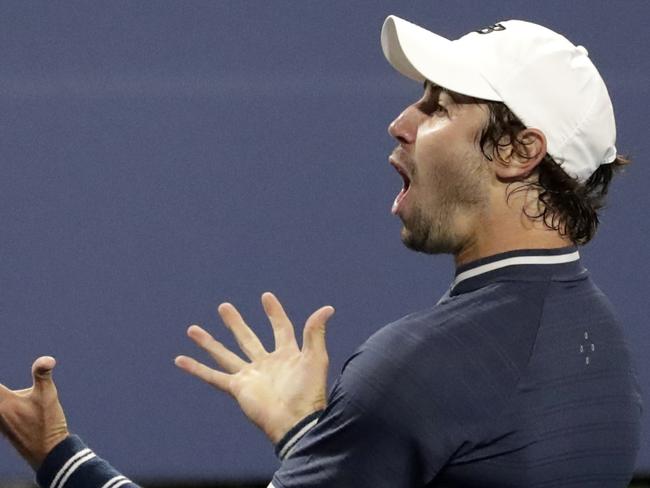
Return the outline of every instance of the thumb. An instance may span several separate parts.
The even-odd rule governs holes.
[[[43,392],[50,388],[54,387],[52,376],[53,370],[56,364],[56,360],[50,356],[42,356],[35,360],[32,366],[32,373],[34,385],[34,392]]]
[[[331,306],[326,306],[319,309],[310,316],[307,321],[303,333],[303,352],[316,353],[323,353],[327,355],[325,339],[325,334],[327,322],[333,315],[335,313],[335,309]]]

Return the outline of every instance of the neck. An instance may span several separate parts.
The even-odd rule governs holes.
[[[473,231],[468,234],[468,238],[464,246],[454,255],[456,267],[460,266],[479,259],[504,252],[523,249],[552,249],[575,245],[567,236],[563,236],[559,231],[548,228],[541,219],[532,219],[525,215],[523,209],[526,205],[526,196],[518,197],[513,195],[512,199],[504,205],[504,198],[495,198],[490,206],[476,216],[470,227]],[[538,199],[531,200],[529,195],[528,205],[531,201],[536,204]]]
[[[568,247],[574,244],[568,239],[561,236],[556,232],[551,231],[537,235],[516,236],[510,236],[503,234],[497,234],[489,240],[480,239],[472,243],[454,255],[456,268],[457,267],[482,258],[509,251],[524,249],[550,249]]]

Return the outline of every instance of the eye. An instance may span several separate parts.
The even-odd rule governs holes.
[[[418,108],[424,113],[431,116],[443,116],[447,114],[447,110],[444,105],[440,104],[440,98],[439,94],[431,93],[425,95],[418,104]]]
[[[423,100],[419,105],[420,110],[424,113],[431,116],[436,115],[447,115],[447,110],[444,106],[440,104],[438,100],[433,100]]]
[[[447,109],[442,105],[438,103],[434,112],[433,113],[433,114],[437,114],[446,115],[447,113]]]

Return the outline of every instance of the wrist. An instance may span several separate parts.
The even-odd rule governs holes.
[[[307,417],[312,415],[316,412],[321,412],[326,408],[326,403],[317,402],[308,406],[304,405],[298,408],[294,405],[281,404],[274,410],[275,415],[268,423],[270,429],[264,429],[267,436],[273,444],[277,444],[291,429]]]
[[[310,430],[315,426],[324,410],[317,410],[301,419],[285,432],[275,444],[275,455],[282,460],[288,457],[299,440]]]
[[[40,452],[34,454],[27,459],[28,462],[35,472],[37,471],[51,452],[55,450],[57,446],[70,437],[70,433],[66,430],[53,435],[45,442],[43,447]]]

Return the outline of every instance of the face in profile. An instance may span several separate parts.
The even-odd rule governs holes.
[[[471,102],[469,98],[451,94],[427,81],[422,98],[405,109],[389,126],[389,132],[400,143],[389,158],[404,180],[404,187],[395,200],[393,211],[402,221],[401,239],[406,246],[416,251],[430,254],[445,253],[457,253],[471,243],[474,231],[481,221],[481,217],[489,206],[489,162],[481,150],[479,143],[481,133],[488,120],[488,110],[485,105]]]

